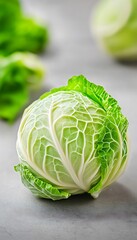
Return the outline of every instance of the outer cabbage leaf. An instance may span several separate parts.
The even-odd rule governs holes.
[[[54,89],[42,96],[25,110],[18,133],[17,150],[19,158],[22,164],[26,163],[40,176],[54,186],[70,194],[77,194],[85,192],[89,192],[93,197],[97,197],[101,190],[112,183],[124,170],[127,161],[127,144],[126,135],[128,124],[127,119],[122,115],[121,110],[116,101],[101,87],[87,81],[84,76],[79,76],[71,78],[68,82],[68,85],[60,88]]]
[[[70,194],[64,191],[58,189],[57,187],[53,186],[39,175],[29,166],[25,164],[19,164],[16,168],[15,166],[15,171],[20,171],[20,173],[22,177],[22,181],[27,188],[29,188],[32,193],[37,197],[45,198],[49,198],[53,200],[65,199],[69,197],[70,195]]]

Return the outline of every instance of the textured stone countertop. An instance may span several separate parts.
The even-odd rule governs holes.
[[[40,200],[33,197],[29,191],[22,185],[19,175],[13,171],[13,167],[18,161],[15,147],[17,131],[20,120],[19,118],[14,125],[10,126],[1,121],[0,124],[0,240],[22,240],[26,239],[35,240],[41,239],[50,240],[91,240],[105,239],[116,240],[137,240],[137,106],[137,64],[121,64],[112,60],[99,49],[90,33],[90,17],[92,8],[96,1],[90,0],[38,0],[23,0],[25,11],[37,17],[42,17],[45,22],[47,22],[50,29],[51,41],[49,48],[41,57],[47,72],[44,83],[44,88],[33,97],[34,100],[42,93],[53,87],[64,85],[69,78],[74,75],[84,74],[90,81],[103,85],[110,94],[117,99],[129,121],[129,135],[130,149],[129,162],[126,171],[122,177],[108,189],[103,192],[97,200],[93,200],[89,195],[81,195],[73,197],[67,200],[53,202],[49,200]]]

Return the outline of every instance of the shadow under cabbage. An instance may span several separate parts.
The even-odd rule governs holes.
[[[63,218],[68,219],[70,218],[75,219],[73,218],[80,219],[86,219],[88,218],[96,220],[106,219],[110,218],[124,219],[134,215],[135,214],[137,215],[135,212],[137,205],[136,199],[133,195],[128,188],[119,183],[113,183],[108,189],[104,190],[96,200],[92,198],[89,194],[84,194],[73,196],[65,200],[54,201],[50,200],[35,198],[33,200],[34,202],[35,200],[40,211],[42,211],[42,216],[51,217],[51,213],[54,212],[54,217],[57,218]],[[48,207],[48,212],[47,210]]]

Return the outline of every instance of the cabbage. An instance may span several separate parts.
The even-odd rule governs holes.
[[[105,50],[111,55],[115,58],[123,60],[133,60],[137,59],[137,0],[101,0],[95,9],[92,24],[92,30],[97,39]]]
[[[72,195],[88,192],[94,198],[98,197],[99,193],[117,179],[124,171],[127,161],[127,131],[128,123],[127,119],[123,116],[116,100],[111,97],[102,87],[90,82],[83,76],[74,76],[68,81],[68,85],[60,88],[54,89],[43,95],[26,109],[22,118],[18,133],[17,142],[17,151],[20,162],[14,169],[20,173],[23,182],[26,187],[30,189],[33,194],[38,197],[47,198],[54,200],[65,199]]]

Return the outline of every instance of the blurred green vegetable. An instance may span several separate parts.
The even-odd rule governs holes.
[[[95,10],[92,24],[92,28],[93,32],[96,36],[97,39],[106,51],[114,57],[119,59],[128,60],[132,60],[137,59],[137,0],[101,0],[97,6]]]
[[[21,109],[25,106],[29,99],[29,94],[31,89],[35,89],[39,87],[40,86],[43,74],[43,69],[40,63],[36,57],[36,56],[30,53],[15,53],[7,57],[1,57],[0,60],[0,118],[4,119],[10,122],[13,122],[19,113]]]
[[[27,17],[23,15],[25,14],[21,11],[21,7],[19,1],[15,0],[5,1],[7,0],[0,0],[0,27],[1,25],[0,34],[0,54],[3,55],[7,55],[12,53],[16,51],[29,51],[35,53],[42,51],[48,42],[48,32],[47,28],[46,28],[33,19]]]
[[[21,16],[21,8],[20,4],[18,0],[0,0],[0,32],[4,31],[2,30],[8,28],[9,29],[12,24]]]

